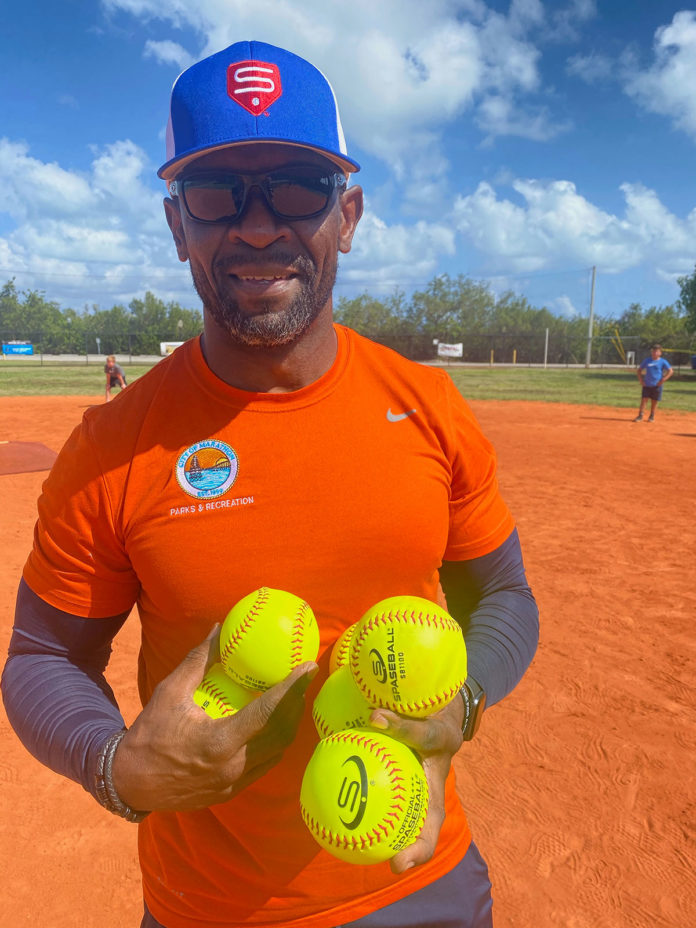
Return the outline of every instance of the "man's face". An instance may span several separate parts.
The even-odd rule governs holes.
[[[651,348],[651,355],[653,360],[656,360],[661,357],[663,351],[659,348]]]
[[[207,312],[217,325],[236,342],[247,345],[270,347],[290,343],[305,332],[325,307],[329,307],[337,269],[338,251],[347,252],[362,209],[361,189],[355,186],[342,194],[335,190],[326,212],[310,219],[289,221],[274,216],[259,189],[251,189],[241,218],[237,222],[208,224],[191,219],[179,199],[165,200],[165,208],[180,259],[189,261],[195,287]],[[337,172],[335,165],[312,152],[291,146],[259,143],[207,154],[186,167],[185,176],[206,171],[219,170],[257,173],[297,164],[317,164]]]

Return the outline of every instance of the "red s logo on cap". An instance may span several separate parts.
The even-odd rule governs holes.
[[[227,91],[229,96],[254,116],[259,116],[282,95],[282,88],[279,70],[275,64],[260,61],[248,60],[230,64],[227,71]]]

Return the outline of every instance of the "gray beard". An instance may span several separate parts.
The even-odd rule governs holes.
[[[195,268],[191,267],[193,283],[206,311],[220,328],[227,332],[235,342],[248,346],[261,347],[274,347],[289,344],[306,332],[329,300],[335,283],[338,262],[327,268],[320,279],[314,264],[308,257],[299,256],[291,264],[301,280],[301,291],[290,305],[281,311],[272,311],[270,304],[262,304],[259,312],[252,317],[240,311],[237,301],[213,291],[207,278]]]

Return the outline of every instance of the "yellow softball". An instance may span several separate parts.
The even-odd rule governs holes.
[[[203,679],[193,694],[193,700],[199,706],[212,718],[217,719],[232,715],[255,699],[260,694],[241,686],[231,679],[225,671],[222,664],[218,662],[209,668]]]
[[[330,655],[329,672],[332,673],[340,667],[348,663],[350,641],[355,630],[357,622],[345,629],[334,644]]]
[[[415,841],[423,826],[428,806],[428,786],[422,766],[410,748],[385,734],[353,729],[334,733],[319,742],[305,770],[300,793],[301,815],[312,835],[323,848],[340,859],[355,864],[372,864],[385,861]]]
[[[354,682],[350,669],[346,664],[329,675],[316,697],[313,704],[312,715],[314,724],[321,739],[338,730],[367,727],[372,708]]]
[[[220,631],[220,659],[228,675],[239,684],[251,689],[264,691],[284,679],[293,668],[307,661],[316,661],[319,648],[319,630],[313,611],[305,600],[291,593],[262,586],[241,599],[228,613]]]
[[[375,707],[387,708],[409,717],[422,718],[436,712],[457,696],[467,676],[466,648],[461,627],[443,608],[426,599],[413,596],[396,596],[381,601],[367,611],[359,621],[350,643],[349,664],[354,680],[368,702]]]

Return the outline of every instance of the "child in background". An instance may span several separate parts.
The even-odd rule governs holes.
[[[651,403],[650,414],[647,421],[653,422],[657,405],[662,395],[662,385],[674,374],[673,369],[667,360],[661,357],[662,353],[662,346],[654,343],[651,347],[651,358],[643,360],[637,370],[637,375],[642,385],[642,395],[638,414],[634,421],[642,421],[644,409],[647,400],[650,399]]]
[[[116,363],[115,356],[107,356],[104,371],[106,375],[105,400],[108,402],[112,399],[111,390],[113,387],[118,386],[123,390],[126,386],[125,374],[122,367]]]

